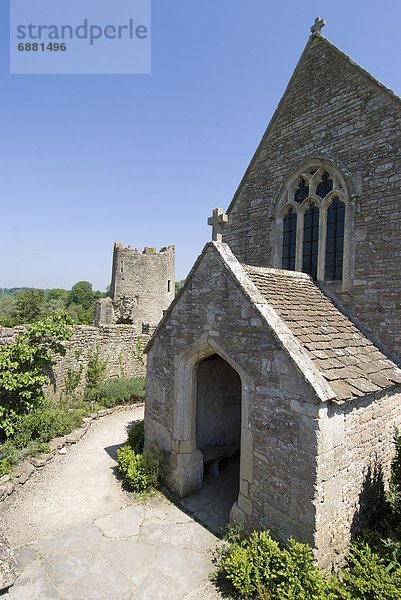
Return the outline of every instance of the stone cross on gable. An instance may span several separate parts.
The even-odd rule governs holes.
[[[222,235],[223,229],[225,225],[228,221],[228,215],[224,213],[221,208],[214,208],[212,216],[208,218],[208,225],[212,226],[212,241],[222,241]]]
[[[314,34],[314,33],[321,34],[321,30],[326,24],[326,23],[325,19],[319,16],[317,17],[316,18],[314,24],[311,28],[311,32]]]

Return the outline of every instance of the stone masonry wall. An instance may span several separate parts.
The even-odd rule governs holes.
[[[292,174],[310,158],[315,157],[334,162],[345,176],[354,217],[351,281],[349,287],[334,285],[333,290],[353,313],[373,331],[375,335],[399,357],[401,356],[401,272],[399,268],[401,253],[400,239],[401,227],[401,101],[363,73],[348,59],[321,37],[314,36],[298,67],[287,94],[245,175],[228,211],[229,221],[224,230],[223,240],[228,243],[239,261],[259,266],[278,266],[272,264],[272,248],[283,241],[275,238],[273,233],[276,216],[276,204],[285,184]]]
[[[208,253],[169,314],[148,352],[148,374],[145,425],[147,443],[156,442],[169,456],[168,484],[179,493],[190,493],[192,484],[201,485],[203,460],[199,453],[195,430],[196,398],[188,395],[185,386],[193,377],[196,382],[196,368],[199,360],[215,352],[225,359],[239,372],[242,383],[242,412],[241,469],[238,519],[242,519],[247,529],[268,528],[277,536],[284,539],[291,534],[313,545],[315,531],[317,464],[315,451],[318,432],[318,405],[313,391],[268,328],[263,325],[259,314],[221,265],[216,264],[216,256]],[[190,373],[180,366],[180,355],[194,347],[194,362]],[[186,475],[191,467],[198,469],[196,482]],[[182,405],[177,404],[177,394],[182,390]]]
[[[320,410],[320,431],[318,451],[318,488],[319,492],[317,537],[320,563],[327,568],[339,562],[349,546],[351,536],[368,525],[367,520],[369,513],[375,506],[378,510],[378,498],[382,490],[387,487],[391,468],[391,460],[394,454],[393,436],[396,428],[401,428],[401,391],[399,386],[393,391],[368,395],[363,398],[350,401],[341,406],[330,405]]]
[[[151,332],[145,335],[138,335],[131,326],[115,325],[105,327],[81,326],[76,326],[72,339],[65,344],[67,352],[65,356],[58,359],[52,370],[51,377],[54,385],[49,386],[48,392],[63,393],[65,378],[69,369],[76,371],[83,366],[81,389],[84,383],[90,349],[99,348],[101,357],[107,360],[106,376],[110,378],[125,377],[129,378],[136,377],[144,377],[146,373],[146,362],[145,357],[141,357],[136,345],[138,340],[143,349],[151,337]],[[17,334],[23,332],[23,326],[14,329],[6,328],[0,328],[0,343],[10,343]]]
[[[175,250],[174,246],[163,248],[158,252],[153,248],[147,247],[141,254],[136,248],[126,247],[117,242],[114,247],[113,260],[112,279],[110,295],[113,303],[116,318],[116,322],[127,322],[120,318],[128,316],[134,326],[140,333],[142,324],[157,325],[163,317],[163,313],[168,307],[174,298],[175,292]]]

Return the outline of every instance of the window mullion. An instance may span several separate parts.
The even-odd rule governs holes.
[[[320,208],[319,213],[319,233],[318,254],[317,277],[317,281],[324,281],[325,277],[325,260],[326,250],[327,228],[327,209]]]
[[[303,237],[304,217],[304,213],[298,213],[297,224],[296,247],[296,258],[295,271],[302,271],[303,255]]]

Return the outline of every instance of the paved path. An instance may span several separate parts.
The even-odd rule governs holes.
[[[17,558],[21,568],[21,575],[7,594],[1,596],[2,600],[132,600],[159,599],[214,600],[221,597],[207,580],[212,567],[212,552],[218,540],[214,535],[164,498],[160,497],[144,503],[134,502],[132,494],[123,491],[114,473],[116,449],[125,441],[127,424],[142,417],[144,409],[138,408],[131,411],[120,412],[96,422],[78,444],[69,448],[66,456],[58,456],[40,472],[36,472],[20,491],[2,504],[0,526],[17,552]]]

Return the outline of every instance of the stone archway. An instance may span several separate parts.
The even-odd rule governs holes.
[[[231,516],[237,521],[242,519],[242,512],[250,503],[248,496],[248,482],[252,481],[252,470],[253,438],[249,418],[249,399],[254,387],[253,381],[244,370],[239,367],[233,359],[215,340],[206,335],[202,339],[175,358],[175,383],[173,420],[172,469],[168,478],[168,483],[181,499],[202,489],[204,473],[204,456],[202,450],[202,439],[198,445],[198,435],[203,433],[197,429],[198,383],[198,367],[208,370],[203,360],[218,354],[218,359],[224,367],[226,374],[234,372],[236,380],[239,384],[240,390],[236,392],[238,403],[236,407],[236,417],[232,414],[233,420],[240,424],[237,433],[237,445],[232,445],[233,453],[237,452],[240,456],[239,476],[237,480],[241,490],[234,502]]]
[[[199,362],[196,371],[196,436],[197,446],[203,457],[203,487],[199,492],[182,501],[183,506],[189,510],[212,531],[219,535],[229,520],[232,507],[238,501],[241,442],[241,396],[242,388],[241,379],[236,370],[218,354],[214,353]]]
[[[241,440],[241,380],[235,369],[219,355],[215,353],[200,361],[197,368],[196,431],[197,445],[203,455],[204,465],[217,462],[221,459],[235,457],[239,457]],[[217,476],[219,470],[215,469]]]

